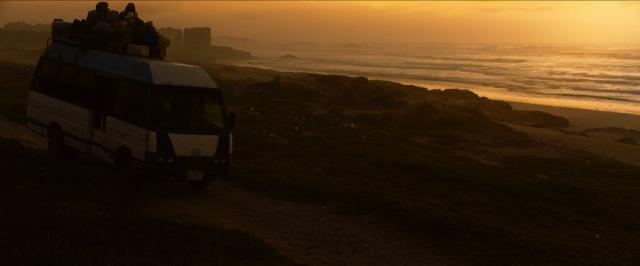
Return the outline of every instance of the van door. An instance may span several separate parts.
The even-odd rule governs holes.
[[[118,81],[116,78],[110,77],[103,75],[98,75],[96,78],[96,86],[95,86],[93,106],[91,114],[91,127],[92,153],[93,154],[109,162],[113,162],[112,153],[115,152],[109,143],[106,134],[106,124],[107,116],[113,108],[116,88]]]
[[[141,83],[129,80],[119,80],[113,96],[114,98],[112,107],[106,118],[106,123],[105,138],[106,144],[115,149],[121,147],[125,147],[130,151],[133,158],[139,160],[145,160],[148,131],[146,126],[148,118],[148,87]]]

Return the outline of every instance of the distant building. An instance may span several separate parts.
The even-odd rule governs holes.
[[[46,46],[46,42],[50,34],[51,29],[51,25],[37,24],[34,25],[22,22],[12,22],[0,27],[0,48],[19,49],[37,49]]]
[[[160,28],[159,27],[158,32],[170,40],[172,46],[181,46],[183,43],[183,33],[182,29],[170,27],[166,27],[168,28]]]
[[[177,28],[168,27],[166,28],[159,28],[158,31],[160,33],[171,41],[171,45],[167,49],[168,60],[182,61],[194,63],[205,62],[214,62],[217,60],[229,60],[248,59],[252,57],[251,53],[244,51],[234,49],[230,47],[212,45],[212,30],[208,27],[198,27],[181,29]]]
[[[176,28],[168,27],[166,28],[159,28],[158,31],[160,33],[164,36],[171,40],[172,46],[178,46],[195,47],[199,48],[211,46],[211,37],[212,35],[210,27],[201,27],[185,28],[184,30]]]
[[[50,25],[42,24],[32,24],[26,23],[22,21],[17,21],[19,22],[11,22],[4,25],[4,30],[17,31],[22,31],[43,32],[48,32],[52,29]]]
[[[211,29],[208,27],[197,27],[193,28],[184,28],[184,35],[183,42],[185,46],[194,47],[202,47],[211,45]]]

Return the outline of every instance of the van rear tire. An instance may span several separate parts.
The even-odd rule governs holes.
[[[129,177],[133,172],[133,157],[132,157],[130,152],[120,149],[116,154],[114,165],[116,173],[124,177]]]
[[[66,149],[64,143],[64,136],[62,130],[57,126],[54,125],[49,127],[48,132],[48,153],[50,158],[55,161],[60,161],[64,160],[66,156],[65,157]]]
[[[114,168],[116,173],[124,182],[129,183],[133,187],[137,189],[142,187],[143,183],[143,179],[139,172],[135,172],[135,165],[134,158],[128,150],[124,149],[121,149],[116,152],[116,156],[114,164]]]
[[[208,187],[212,180],[209,178],[205,178],[204,180],[194,181],[187,181],[191,189],[197,191],[203,191]]]

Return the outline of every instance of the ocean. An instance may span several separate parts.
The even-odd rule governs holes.
[[[640,115],[640,46],[527,45],[476,45],[444,44],[338,44],[334,45],[307,43],[290,44],[252,45],[250,51],[255,55],[255,59],[235,64],[287,71],[322,73],[365,77],[416,85],[431,89],[458,88],[471,90],[480,95],[495,99],[518,102],[628,113]]]

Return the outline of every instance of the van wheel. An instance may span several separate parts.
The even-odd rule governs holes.
[[[51,159],[58,161],[65,159],[65,153],[64,136],[61,129],[57,126],[49,126],[48,133],[48,153]]]
[[[144,184],[144,175],[140,171],[136,171],[134,159],[131,153],[126,149],[119,149],[116,153],[115,163],[114,164],[117,175],[122,178],[124,182],[128,183],[135,189],[142,189]]]
[[[126,176],[130,175],[133,171],[133,158],[131,155],[131,153],[123,149],[121,149],[116,153],[115,164],[114,162],[116,172],[121,175]]]
[[[211,179],[209,178],[205,178],[204,180],[194,181],[188,181],[190,188],[196,191],[202,191],[206,189],[209,185],[211,183]]]

